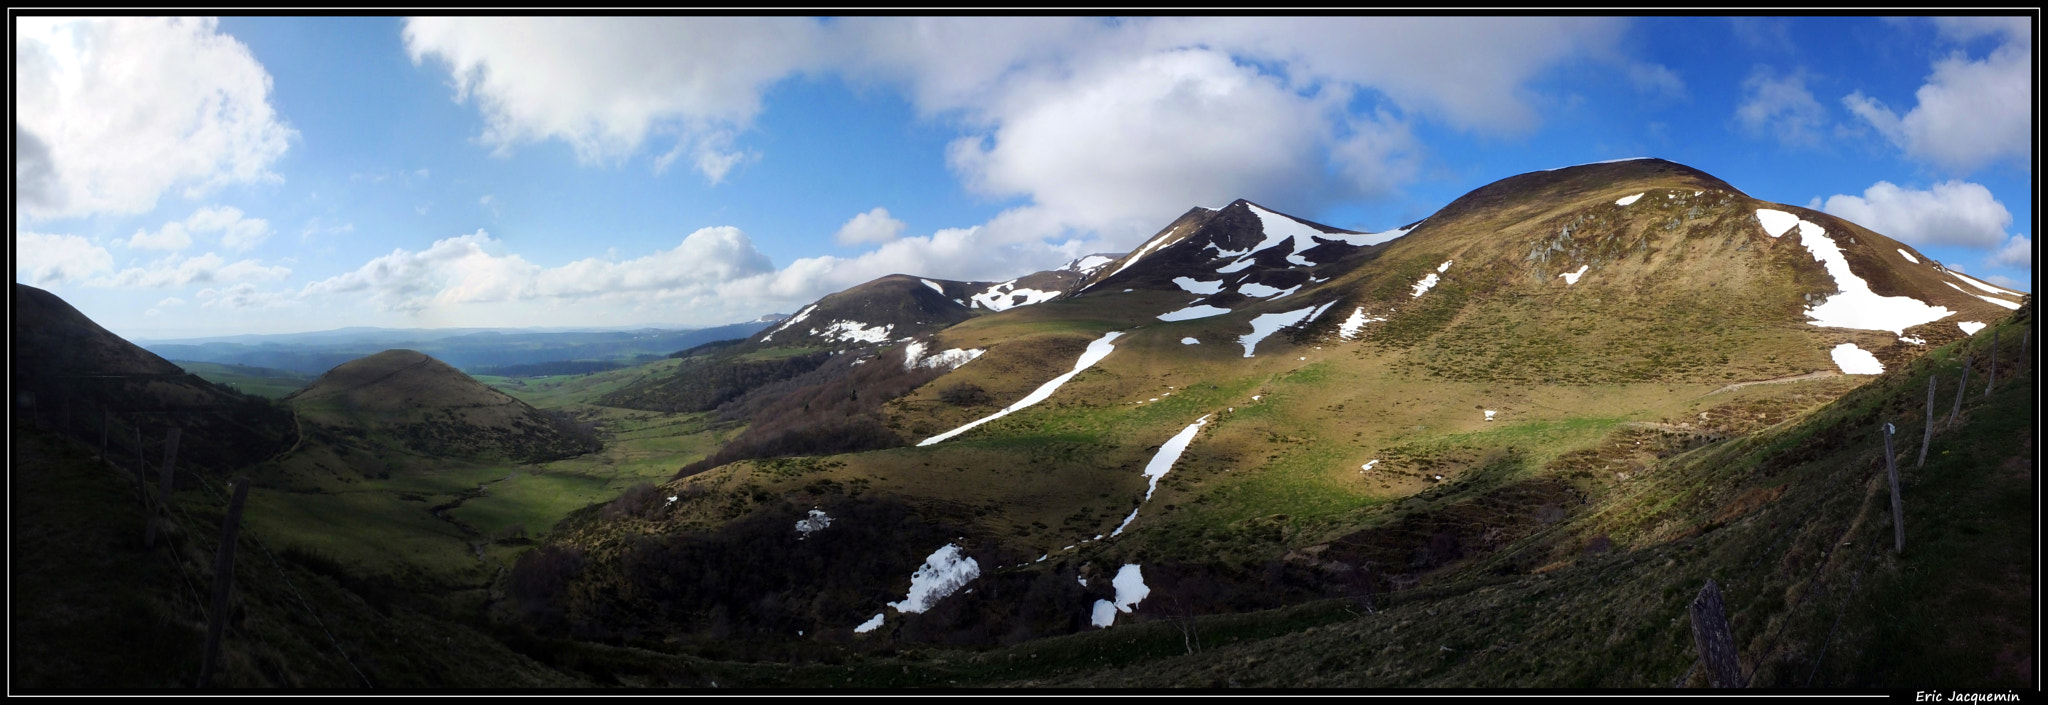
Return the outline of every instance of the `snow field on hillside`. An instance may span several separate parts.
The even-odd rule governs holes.
[[[1230,313],[1231,309],[1205,305],[1196,305],[1158,315],[1158,319],[1164,321],[1177,321],[1197,319]]]
[[[1076,375],[1108,356],[1114,349],[1112,341],[1124,333],[1120,331],[1110,331],[1098,340],[1091,342],[1077,361],[1074,369],[1055,378],[1042,385],[1024,398],[995,413],[920,442],[918,446],[927,446],[943,441],[987,422],[1041,402],[1048,398],[1061,386]]]
[[[1804,312],[1815,326],[1887,331],[1900,336],[1905,328],[1942,319],[1955,313],[1943,307],[1931,306],[1911,297],[1898,296],[1888,297],[1875,294],[1864,280],[1853,273],[1842,250],[1820,226],[1801,219],[1795,223],[1799,228],[1801,243],[1835,280],[1839,292]]]
[[[1990,285],[1967,276],[1953,270],[1947,270],[1948,274],[1973,286],[1988,292],[2010,296],[2019,297],[2023,296],[2022,294]]]
[[[872,326],[856,321],[839,320],[829,324],[821,333],[819,329],[810,329],[811,334],[842,342],[880,343],[889,339],[889,335],[893,328],[893,324],[878,326]]]
[[[1056,291],[1044,291],[1026,288],[1015,288],[1015,279],[992,286],[980,293],[969,297],[974,305],[994,311],[1003,311],[1014,307],[1032,305],[1054,299],[1060,294]],[[1020,295],[1025,297],[1024,301],[1018,302],[1013,298]]]
[[[1800,219],[1796,215],[1786,212],[1769,209],[1757,209],[1756,214],[1759,221],[1767,234],[1774,238],[1778,238],[1797,224]]]
[[[1565,279],[1568,286],[1574,285],[1583,274],[1589,270],[1590,265],[1583,265],[1575,272],[1560,274],[1559,276]]]
[[[1388,319],[1381,317],[1369,317],[1362,307],[1358,307],[1350,317],[1340,325],[1339,336],[1345,340],[1352,340],[1367,322],[1382,322]]]
[[[1259,315],[1252,322],[1253,332],[1240,337],[1239,342],[1245,346],[1245,358],[1253,357],[1256,345],[1272,334],[1286,327],[1314,319],[1336,302],[1332,301],[1319,307],[1312,306],[1294,311]]]
[[[953,593],[980,574],[979,564],[973,559],[964,556],[959,545],[949,544],[932,553],[920,567],[913,573],[911,586],[905,599],[887,605],[904,613],[920,613],[928,609],[939,600]]]
[[[904,346],[904,370],[913,370],[919,367],[955,369],[977,358],[986,351],[982,349],[949,349],[925,357],[924,351],[928,346],[922,341],[914,341]]]
[[[1862,350],[1853,343],[1841,343],[1830,352],[1833,360],[1844,374],[1861,375],[1875,375],[1883,373],[1883,366],[1870,352]]]

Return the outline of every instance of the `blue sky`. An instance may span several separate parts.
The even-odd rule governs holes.
[[[890,273],[1000,281],[1095,252],[1124,252],[1193,206],[1218,206],[1240,197],[1330,225],[1377,232],[1418,220],[1467,191],[1519,172],[1646,155],[1697,166],[1762,199],[1826,210],[1906,242],[1948,265],[2008,287],[2032,290],[2034,18],[951,18],[92,18],[15,18],[16,281],[51,289],[116,333],[135,338],[294,332],[347,327],[540,327],[709,326],[789,311],[823,295]]]

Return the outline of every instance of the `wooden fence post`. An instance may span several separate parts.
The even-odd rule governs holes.
[[[2029,348],[2028,346],[2031,338],[2031,332],[2034,327],[2033,317],[2029,316],[2026,329],[2023,333],[2022,343],[2020,347],[2019,364],[2023,365],[2029,361],[2027,356]]]
[[[1693,636],[1711,688],[1743,687],[1743,683],[1733,635],[1726,616],[1722,594],[1717,584],[1710,578],[1689,605]]]
[[[1996,351],[1999,331],[1994,328],[1994,334],[1990,342],[1989,361],[1990,364],[1986,388],[1984,396],[1988,397],[1991,395],[1995,382],[1997,367],[1997,356]]]
[[[1931,438],[1934,422],[1936,387],[1939,375],[1930,375],[1929,387],[1925,417],[1925,427],[1922,447],[1919,453],[1916,468],[1923,467],[1931,442]]]
[[[148,527],[147,532],[150,547],[153,547],[154,526],[154,501],[151,492],[143,446],[142,425],[139,416],[135,421],[135,445],[138,460],[134,471],[140,486],[145,513],[145,519]]]
[[[1892,423],[1885,423],[1882,429],[1884,438],[1885,456],[1888,472],[1895,533],[1895,552],[1902,553],[1904,544],[1903,517],[1902,501],[1899,477],[1893,452],[1892,436],[1894,429]]]
[[[223,524],[214,572],[214,586],[208,633],[198,687],[208,688],[218,660],[219,642],[226,622],[233,579],[234,554],[241,515],[250,484],[248,477],[233,480],[234,489]]]
[[[150,514],[151,518],[146,530],[145,547],[153,548],[159,521],[156,515],[161,514],[168,520],[169,507],[174,491],[174,462],[181,433],[181,427],[172,426],[168,429],[164,448],[165,454],[163,464],[160,470],[160,490],[156,496],[156,505]],[[142,473],[146,484],[146,468]]]
[[[1956,421],[1963,398],[1966,394],[1967,378],[1974,358],[1966,356],[1964,360],[1963,369],[1956,398],[1946,424],[1952,425]]]

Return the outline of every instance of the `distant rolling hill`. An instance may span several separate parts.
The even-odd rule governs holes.
[[[285,398],[304,424],[315,426],[326,435],[352,439],[374,453],[382,449],[438,458],[534,462],[571,456],[595,449],[595,440],[579,436],[567,423],[471,378],[431,356],[412,350],[390,350],[341,364]]]
[[[573,361],[606,361],[637,364],[694,346],[715,341],[744,338],[768,326],[768,321],[751,322],[693,330],[660,330],[563,332],[504,330],[463,331],[351,329],[321,333],[268,336],[244,336],[196,341],[153,341],[146,346],[151,351],[171,359],[281,369],[315,376],[337,365],[390,348],[418,349],[461,369],[482,373],[487,368]]]

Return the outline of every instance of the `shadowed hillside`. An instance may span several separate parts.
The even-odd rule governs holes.
[[[340,365],[286,399],[305,421],[344,436],[375,439],[413,453],[444,458],[481,459],[509,459],[532,462],[565,457],[595,450],[596,439],[580,434],[567,423],[475,380],[432,357],[410,350],[390,350]]]

